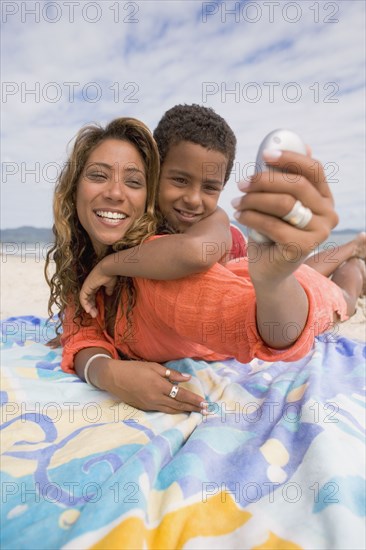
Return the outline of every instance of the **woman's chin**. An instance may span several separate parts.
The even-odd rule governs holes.
[[[93,247],[95,251],[98,256],[104,255],[107,251],[108,248],[112,246],[117,242],[123,239],[125,233],[122,235],[118,235],[114,237],[112,236],[104,237],[106,238],[91,239],[92,241]]]

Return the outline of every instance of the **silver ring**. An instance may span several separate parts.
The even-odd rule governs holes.
[[[168,379],[170,377],[171,371],[170,369],[166,369],[166,371],[164,375],[164,377]]]
[[[313,215],[311,210],[303,205],[298,199],[288,214],[282,217],[282,219],[297,228],[302,229],[308,225],[311,220]]]
[[[177,385],[173,385],[171,390],[169,394],[170,397],[175,398],[176,398],[177,394],[178,394],[179,388]]]

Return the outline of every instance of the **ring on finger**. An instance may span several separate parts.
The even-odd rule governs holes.
[[[173,385],[171,390],[169,394],[169,396],[173,398],[173,399],[176,398],[176,397],[178,393],[179,389],[178,385]]]
[[[166,369],[164,376],[164,377],[168,379],[170,377],[171,371],[170,369]]]
[[[301,201],[297,200],[294,205],[290,212],[281,218],[285,221],[297,228],[302,229],[308,225],[312,218],[313,214],[311,210],[303,205]]]

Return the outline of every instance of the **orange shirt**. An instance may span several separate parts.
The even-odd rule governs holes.
[[[309,312],[306,326],[295,343],[285,350],[275,350],[267,346],[257,331],[255,293],[249,276],[247,258],[230,261],[225,267],[216,264],[207,272],[172,281],[158,281],[139,278],[134,279],[137,294],[135,306],[131,315],[131,329],[125,337],[126,321],[117,311],[114,339],[105,331],[103,297],[98,295],[97,300],[99,315],[95,320],[90,318],[90,326],[81,328],[76,333],[72,306],[67,309],[63,325],[62,343],[63,347],[62,369],[67,372],[74,372],[74,355],[85,347],[102,347],[115,359],[119,359],[118,350],[130,358],[161,362],[188,357],[210,361],[234,357],[245,364],[255,357],[269,361],[277,360],[292,361],[303,357],[312,347],[314,336],[330,328],[333,322],[333,311],[338,312],[341,318],[345,318],[346,305],[339,287],[304,264],[295,274],[306,292],[309,303]],[[288,326],[289,333],[293,334],[294,326]]]

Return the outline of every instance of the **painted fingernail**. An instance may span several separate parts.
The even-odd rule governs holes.
[[[281,150],[273,149],[265,149],[263,152],[263,157],[265,160],[272,161],[278,160],[281,156],[282,155],[282,151]]]
[[[239,220],[240,216],[241,216],[241,212],[238,212],[238,211],[233,214],[233,215],[235,219]]]
[[[242,197],[238,197],[234,198],[231,202],[231,204],[234,208],[238,208],[240,205]]]
[[[209,403],[204,401],[200,403],[200,407],[203,408],[207,408],[209,405]]]
[[[211,414],[205,409],[201,409],[201,411],[200,411],[202,415],[206,415],[204,416]]]
[[[251,183],[251,178],[246,178],[238,182],[238,187],[240,190],[244,191],[250,187]]]
[[[187,378],[191,377],[191,375],[187,373],[181,373],[182,375],[183,376]]]

